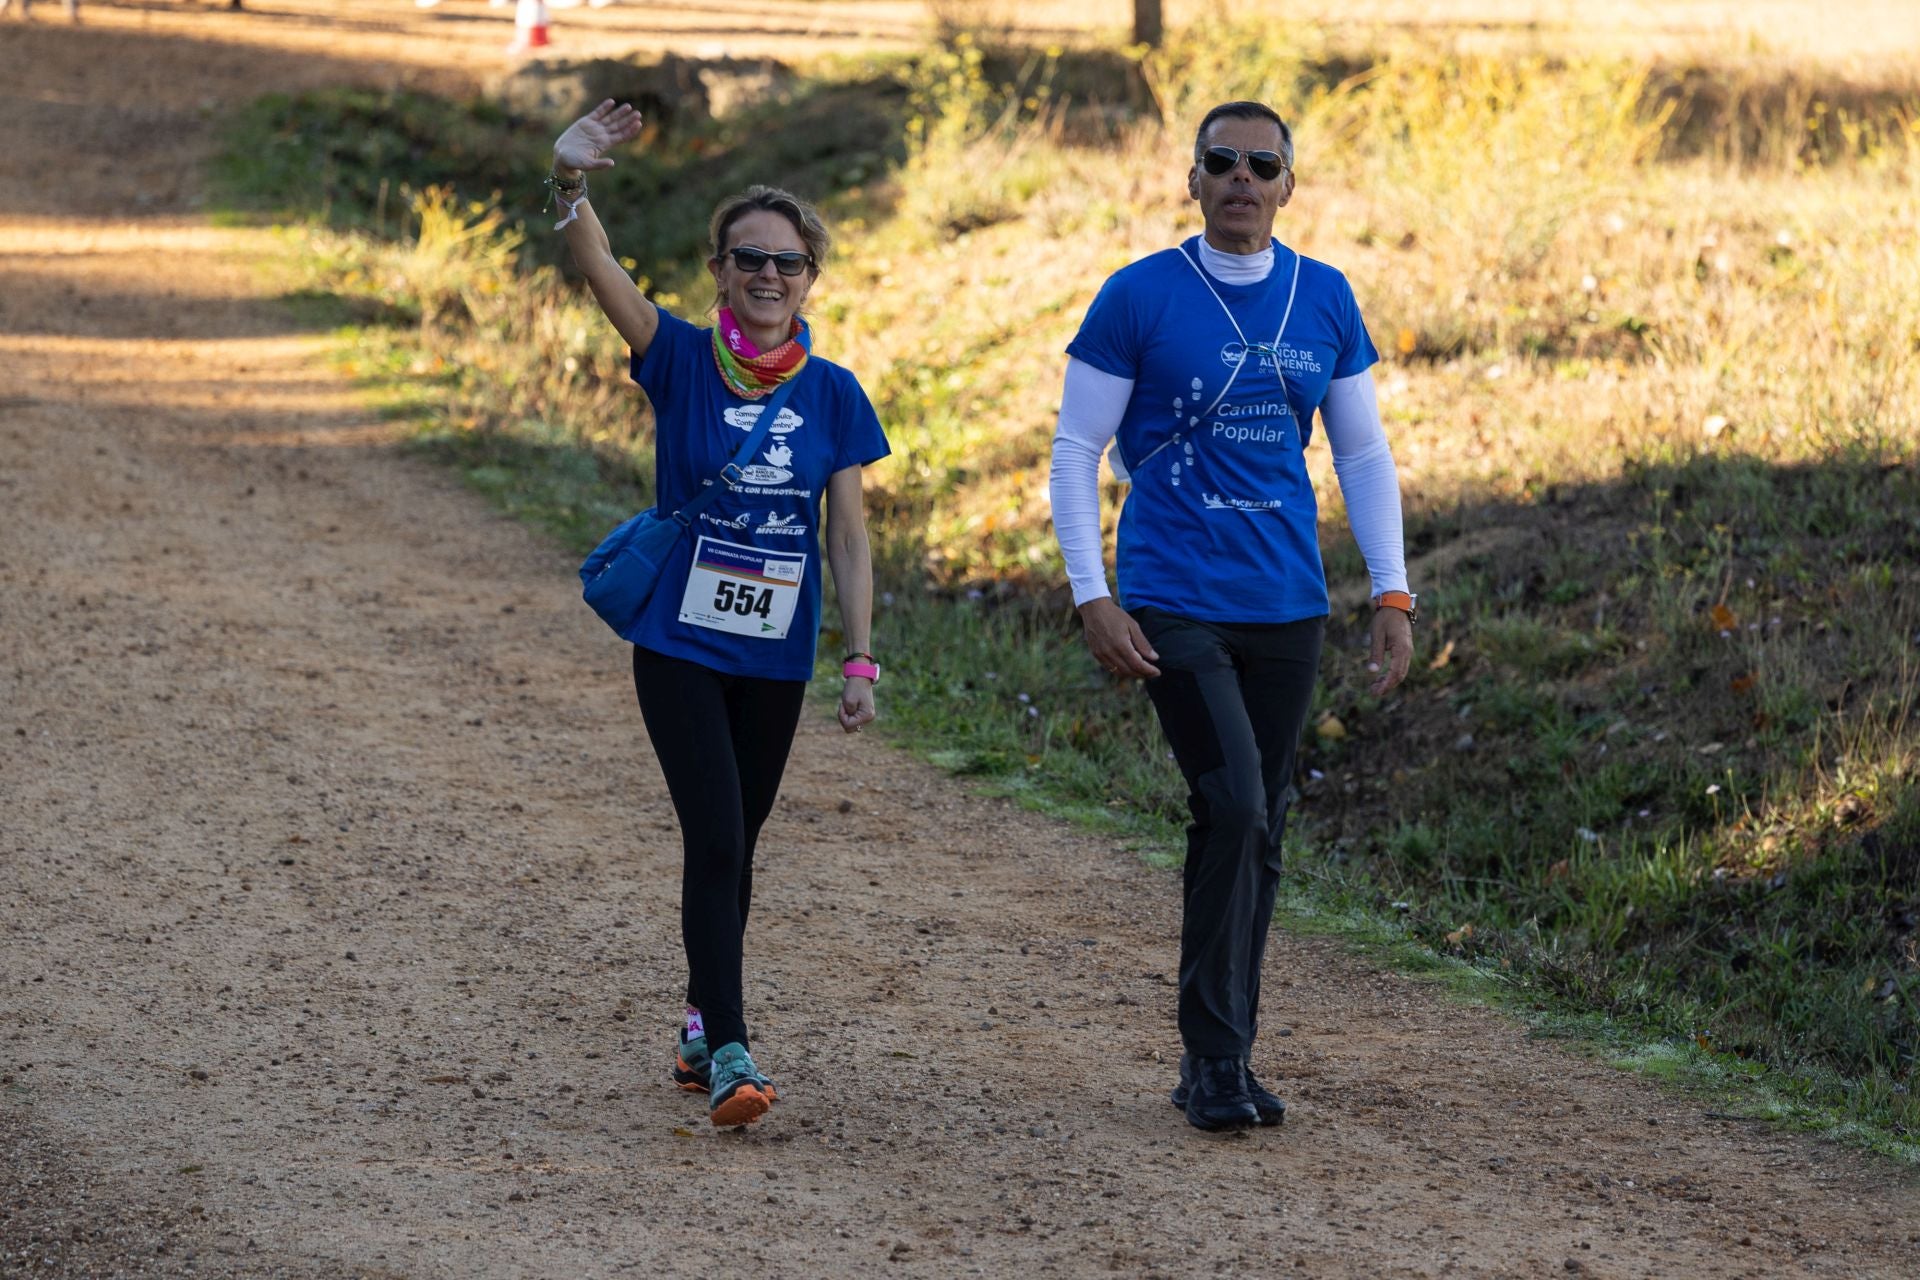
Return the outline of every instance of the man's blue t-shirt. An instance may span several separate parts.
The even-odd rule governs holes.
[[[1250,285],[1227,284],[1203,272],[1196,236],[1180,248],[1159,252],[1115,272],[1096,297],[1067,354],[1135,384],[1116,439],[1132,481],[1118,527],[1118,591],[1126,608],[1150,606],[1204,621],[1278,623],[1326,614],[1328,605],[1317,531],[1317,505],[1302,454],[1331,381],[1364,372],[1378,360],[1349,284],[1339,271],[1275,243],[1274,267],[1266,280]]]
[[[675,549],[642,616],[624,638],[647,649],[732,674],[804,681],[813,675],[822,599],[819,527],[827,479],[839,470],[876,461],[891,452],[873,407],[851,372],[812,354],[759,453],[744,468],[743,482],[707,507]],[[663,514],[691,501],[737,452],[765,404],[735,395],[719,375],[711,347],[711,332],[660,310],[658,331],[646,352],[631,361],[632,376],[647,394],[656,416],[656,502]]]

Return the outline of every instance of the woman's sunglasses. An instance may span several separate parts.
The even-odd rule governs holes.
[[[1207,173],[1216,176],[1227,174],[1234,169],[1244,154],[1251,174],[1265,181],[1273,181],[1286,167],[1281,155],[1273,151],[1261,150],[1243,152],[1226,146],[1214,146],[1207,149],[1199,161]]]
[[[812,266],[814,261],[811,254],[798,251],[787,251],[772,253],[754,247],[736,247],[727,251],[738,269],[750,275],[758,273],[770,258],[774,262],[777,272],[783,276],[797,276]]]

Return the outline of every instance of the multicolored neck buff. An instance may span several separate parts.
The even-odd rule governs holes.
[[[731,390],[745,399],[760,399],[800,372],[809,357],[810,333],[799,316],[794,317],[789,338],[780,345],[764,353],[759,350],[737,322],[730,308],[722,307],[712,336],[713,354],[720,374]]]

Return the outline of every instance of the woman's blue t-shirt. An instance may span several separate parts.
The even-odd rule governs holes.
[[[675,549],[645,610],[624,638],[647,649],[735,675],[806,681],[813,673],[823,594],[819,528],[828,477],[840,470],[878,460],[891,452],[873,407],[851,372],[814,354],[808,360],[762,448],[745,467],[742,483],[712,502]],[[656,421],[656,503],[662,513],[678,510],[716,478],[740,447],[765,404],[733,394],[718,373],[711,347],[711,333],[661,310],[656,335],[644,354],[631,359],[631,373],[653,405]]]
[[[1265,280],[1249,285],[1228,284],[1203,272],[1196,236],[1181,247],[1154,254],[1114,273],[1099,292],[1067,353],[1098,369],[1135,382],[1116,440],[1132,481],[1119,522],[1117,555],[1120,598],[1128,608],[1150,606],[1203,621],[1279,623],[1326,614],[1328,606],[1317,528],[1317,505],[1302,453],[1331,380],[1360,374],[1378,360],[1349,284],[1339,271],[1275,243],[1274,268]]]

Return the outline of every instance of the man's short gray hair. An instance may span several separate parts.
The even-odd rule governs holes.
[[[1204,152],[1206,136],[1212,124],[1221,118],[1230,118],[1269,121],[1279,129],[1282,141],[1281,152],[1285,166],[1292,169],[1294,149],[1290,128],[1274,110],[1262,103],[1242,100],[1224,103],[1214,107],[1203,117],[1195,136],[1194,159],[1197,164]]]

